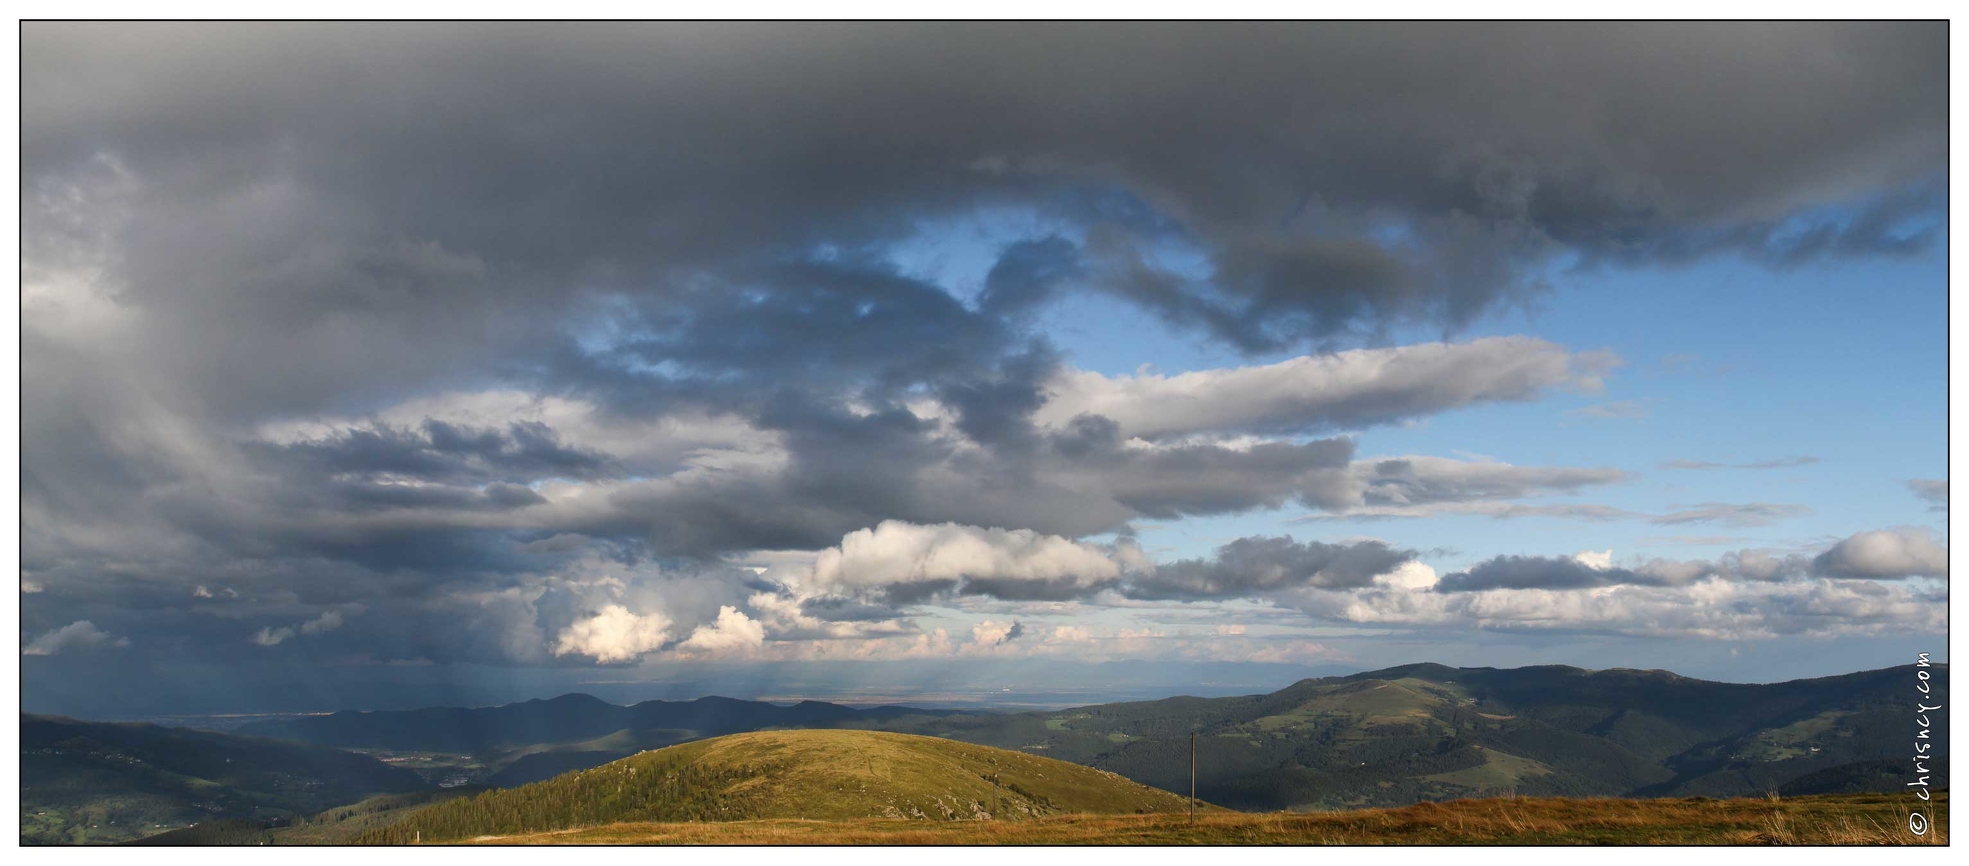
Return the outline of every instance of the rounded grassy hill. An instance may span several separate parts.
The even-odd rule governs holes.
[[[668,747],[514,789],[499,790],[422,809],[392,825],[366,834],[357,841],[386,843],[431,842],[552,831],[617,823],[783,819],[840,820],[879,818],[927,820],[1020,820],[1064,813],[1135,814],[1182,812],[1188,806],[1182,797],[1096,769],[1027,754],[932,737],[858,730],[796,730],[743,733]]]

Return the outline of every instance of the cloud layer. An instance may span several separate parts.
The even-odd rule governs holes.
[[[1623,520],[1633,511],[1552,500],[1634,481],[1621,466],[1381,451],[1368,437],[1456,412],[1598,392],[1621,361],[1601,348],[1471,331],[1552,291],[1559,270],[1652,269],[1728,257],[1768,269],[1920,253],[1939,236],[1946,169],[1946,28],[1867,24],[1203,25],[189,25],[32,23],[22,31],[22,580],[24,656],[78,658],[124,645],[220,668],[242,653],[290,665],[413,662],[570,666],[669,658],[922,657],[1158,647],[1132,626],[1057,621],[1061,611],[1262,607],[1316,622],[1525,625],[1542,603],[1567,627],[1632,628],[1570,588],[1646,595],[1634,617],[1689,606],[1828,604],[1870,629],[1946,576],[1943,542],[1893,529],[1673,579],[1663,569],[1493,559],[1441,578],[1405,547],[1369,539],[1213,538],[1213,554],[1155,561],[1129,534],[1135,524],[1301,509],[1319,519],[1465,514]],[[1219,354],[1216,368],[1124,373],[1075,357],[1046,317],[1067,309],[1126,310]],[[1805,514],[1802,505],[1700,502],[1650,518],[1665,525],[1756,526]],[[1226,634],[1243,659],[1277,649]],[[1789,629],[1743,613],[1744,631]]]

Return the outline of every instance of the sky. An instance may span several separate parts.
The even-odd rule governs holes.
[[[103,718],[493,703],[583,690],[612,700],[727,696],[1021,705],[1273,690],[1301,678],[1413,663],[1659,668],[1711,679],[1761,683],[1947,657],[1946,24],[1454,25],[356,25],[27,23],[23,28],[21,660],[23,708]]]

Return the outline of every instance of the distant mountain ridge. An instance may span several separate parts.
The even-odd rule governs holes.
[[[1565,796],[1757,795],[1792,784],[1884,791],[1880,761],[1904,758],[1916,697],[1913,666],[1769,684],[1724,683],[1688,678],[1669,671],[1536,666],[1504,670],[1419,663],[1341,676],[1305,679],[1270,694],[1220,698],[1183,697],[1087,706],[1052,712],[987,713],[888,706],[862,710],[813,700],[789,706],[716,697],[618,706],[582,694],[487,708],[344,713],[249,724],[241,732],[347,748],[410,749],[498,755],[484,783],[504,788],[607,762],[635,752],[729,733],[780,728],[858,728],[924,734],[1046,755],[1108,770],[1170,791],[1187,790],[1187,734],[1203,734],[1199,794],[1237,809],[1341,808],[1502,793]],[[1929,668],[1937,695],[1946,693],[1948,665]],[[1870,768],[1837,772],[1841,765],[1871,761]],[[1937,778],[1946,778],[1946,747],[1943,743]]]
[[[21,842],[27,844],[116,842],[190,825],[228,819],[265,820],[312,813],[380,793],[415,792],[428,787],[417,774],[362,755],[310,745],[139,723],[106,723],[21,714]]]
[[[569,694],[551,699],[536,699],[502,706],[469,708],[432,708],[397,711],[344,711],[324,715],[256,722],[239,728],[240,733],[336,747],[451,752],[483,752],[586,741],[628,731],[636,734],[619,745],[629,750],[758,729],[828,727],[848,723],[866,723],[928,713],[951,715],[969,711],[930,711],[896,705],[861,709],[819,701],[803,701],[789,705],[712,696],[688,701],[647,701],[623,707],[585,694]]]
[[[1506,793],[1534,796],[1739,796],[1765,793],[1805,776],[1856,762],[1907,758],[1918,693],[1913,665],[1773,684],[1733,684],[1691,679],[1666,671],[1540,666],[1514,669],[1460,668],[1422,663],[1343,676],[1303,680],[1271,694],[1224,698],[1180,698],[1082,707],[1053,713],[908,722],[902,729],[1047,754],[1112,771],[1172,791],[1187,785],[1187,735],[1201,733],[1199,795],[1223,805],[1246,809],[1343,808]],[[1843,785],[1885,791],[1879,772],[1833,774]],[[1946,695],[1948,668],[1944,663],[1929,669],[1936,698]],[[1938,779],[1946,775],[1946,743],[1938,743]]]

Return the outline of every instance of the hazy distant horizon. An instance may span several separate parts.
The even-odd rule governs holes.
[[[894,704],[931,708],[1003,710],[1048,709],[1179,696],[1219,697],[1270,693],[1304,679],[1350,675],[1425,662],[1457,667],[1521,667],[1559,665],[1589,669],[1667,670],[1686,677],[1720,682],[1770,683],[1841,675],[1914,663],[1911,654],[1843,667],[1776,665],[1768,676],[1735,679],[1722,672],[1703,676],[1693,668],[1640,663],[1588,665],[1546,661],[1491,666],[1428,659],[1390,664],[1301,666],[1280,664],[1176,663],[1124,660],[1092,664],[1048,663],[1049,684],[1036,684],[1026,678],[1041,671],[1032,667],[1009,675],[1003,668],[973,663],[968,670],[918,662],[878,663],[878,678],[855,679],[869,670],[858,666],[828,671],[762,665],[721,676],[641,671],[628,668],[581,672],[485,668],[465,674],[435,670],[418,679],[384,680],[371,675],[351,676],[340,684],[314,683],[287,690],[264,687],[240,693],[178,688],[140,704],[79,702],[45,694],[28,696],[22,711],[108,721],[163,721],[169,718],[248,717],[317,714],[349,710],[402,710],[441,706],[487,707],[582,693],[621,706],[648,700],[680,701],[713,696],[781,703],[812,699],[855,706]],[[1929,654],[1932,663],[1947,664],[1946,649]],[[228,725],[193,725],[224,730]]]

